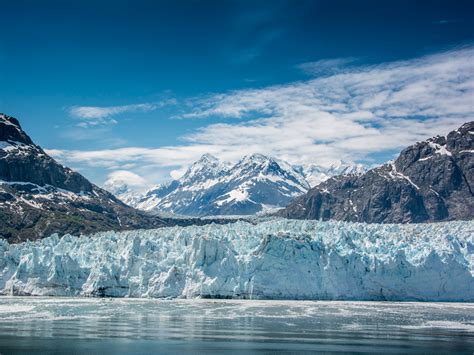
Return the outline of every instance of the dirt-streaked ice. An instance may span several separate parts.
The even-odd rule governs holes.
[[[138,230],[118,233],[108,232],[82,237],[65,236],[61,238],[54,236],[41,241],[10,245],[4,240],[0,240],[0,290],[3,294],[34,295],[141,297],[213,297],[303,299],[474,301],[474,221],[408,225],[374,225],[355,223],[283,220],[267,220],[255,224],[240,222],[232,224],[165,228],[153,230]]]

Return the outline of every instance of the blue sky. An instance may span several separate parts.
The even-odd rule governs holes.
[[[370,165],[392,158],[403,146],[438,133],[442,134],[473,117],[474,69],[473,59],[474,27],[474,4],[469,1],[136,1],[0,1],[3,15],[0,37],[0,111],[17,117],[32,138],[54,156],[100,185],[113,174],[130,177],[139,186],[169,180],[206,151],[223,159],[234,160],[245,154],[257,152],[276,156],[297,164],[327,164],[338,159],[361,162]]]

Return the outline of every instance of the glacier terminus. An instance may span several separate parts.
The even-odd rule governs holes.
[[[5,240],[0,240],[0,290],[3,295],[88,296],[170,298],[310,299],[337,300],[446,301],[474,301],[474,221],[461,221],[425,224],[372,224],[340,222],[303,221],[267,218],[222,225],[191,226],[117,232],[102,232],[95,235],[77,237],[69,235],[61,237],[54,235],[39,241],[10,244]]]

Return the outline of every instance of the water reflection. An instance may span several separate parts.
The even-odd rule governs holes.
[[[333,302],[206,300],[169,300],[40,298],[2,297],[0,301],[0,353],[27,353],[35,351],[65,352],[73,348],[76,352],[93,353],[169,353],[221,351],[255,351],[259,352],[294,351],[389,352],[406,353],[449,352],[474,353],[474,304],[361,302]]]

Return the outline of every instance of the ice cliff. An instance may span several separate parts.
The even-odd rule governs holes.
[[[75,237],[68,235],[61,238],[54,236],[38,241],[11,245],[5,240],[0,240],[0,293],[10,295],[96,296],[131,297],[198,297],[310,299],[474,301],[474,221],[408,225],[382,225],[355,223],[282,220],[267,220],[254,224],[240,221],[234,224],[163,228],[154,230],[137,230],[117,233],[105,232],[89,236]]]

